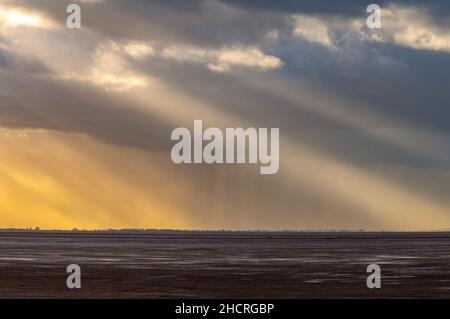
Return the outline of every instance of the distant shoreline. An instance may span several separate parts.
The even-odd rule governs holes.
[[[13,234],[58,235],[133,235],[175,236],[261,236],[265,237],[269,236],[316,236],[320,237],[326,235],[334,235],[339,237],[344,236],[359,236],[384,235],[393,236],[398,235],[402,236],[419,235],[450,235],[450,230],[422,231],[383,231],[361,230],[282,230],[278,231],[270,230],[182,230],[160,229],[122,229],[80,230],[76,229],[70,230],[57,230],[35,229],[24,229],[0,228],[0,234]]]

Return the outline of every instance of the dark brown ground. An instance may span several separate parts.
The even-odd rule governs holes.
[[[0,297],[7,298],[17,297],[118,298],[301,298],[334,297],[351,298],[406,297],[450,297],[450,233],[346,233],[248,234],[244,233],[214,234],[184,233],[166,234],[123,232],[84,233],[76,232],[32,232],[0,231]],[[66,289],[66,266],[73,263],[78,264],[82,267],[82,289]],[[366,286],[366,266],[372,263],[378,263],[382,269],[382,288],[370,290]]]

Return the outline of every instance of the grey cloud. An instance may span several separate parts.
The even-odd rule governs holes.
[[[169,146],[168,136],[170,129],[156,114],[152,115],[132,108],[126,100],[122,100],[112,97],[105,93],[91,88],[85,85],[73,83],[69,84],[28,75],[6,75],[0,71],[0,81],[1,85],[0,96],[0,125],[4,127],[17,128],[39,128],[56,130],[64,132],[85,133],[89,134],[108,143],[113,144],[159,151],[166,150]],[[20,87],[23,90],[18,94]]]
[[[442,60],[432,58],[437,54],[395,47],[386,53],[381,50],[371,53],[374,48],[366,47],[358,49],[362,55],[362,59],[357,63],[351,58],[339,58],[335,53],[321,47],[303,44],[297,47],[284,48],[287,54],[279,50],[275,54],[282,57],[286,64],[284,68],[264,75],[268,84],[272,76],[307,82],[314,87],[341,97],[343,102],[348,101],[350,109],[361,110],[366,109],[376,114],[383,114],[390,119],[390,123],[380,122],[370,129],[384,130],[388,126],[395,128],[413,127],[418,131],[429,131],[433,133],[448,133],[447,108],[448,103],[441,102],[450,100],[445,84],[448,75],[441,66],[449,63],[447,55],[442,55]],[[435,162],[417,156],[408,151],[384,141],[378,141],[352,128],[303,108],[301,95],[296,103],[262,90],[252,88],[243,81],[238,81],[241,76],[211,74],[210,72],[187,65],[155,64],[150,60],[140,65],[149,72],[156,75],[180,91],[187,91],[191,95],[200,97],[246,121],[261,127],[282,127],[284,135],[290,135],[296,139],[302,140],[346,161],[361,164],[382,162],[415,165],[419,166],[440,164],[448,166],[449,157],[444,155]],[[388,54],[393,60],[386,66],[379,55]],[[258,72],[247,78],[247,82],[258,81]],[[429,61],[418,68],[416,59],[420,57],[422,62]],[[290,53],[301,51],[302,55]],[[411,87],[415,87],[416,91],[411,93]],[[425,78],[428,84],[421,84]]]
[[[337,15],[354,17],[362,15],[366,13],[366,9],[368,5],[374,3],[374,1],[368,0],[351,0],[329,1],[290,0],[284,1],[256,0],[243,1],[235,0],[223,0],[224,2],[252,10],[274,11],[288,13],[299,13],[323,15]],[[380,0],[375,3],[381,6],[387,6],[393,4],[421,7],[425,8],[437,16],[441,17],[450,14],[450,6],[448,1],[434,0],[430,0],[425,2],[420,0]]]
[[[26,57],[18,57],[10,52],[0,47],[0,69],[8,70],[8,71],[20,74],[32,75],[43,74],[49,74],[50,72],[47,67],[38,61],[33,60]]]
[[[374,107],[375,112],[382,112],[420,129],[448,132],[448,110],[445,106],[450,99],[445,83],[450,80],[445,66],[450,64],[448,55],[401,48],[389,44],[369,43],[348,40],[343,43],[339,52],[332,52],[326,48],[303,41],[288,41],[283,39],[273,47],[268,46],[268,52],[281,57],[286,63],[284,70],[275,73],[288,78],[304,80],[343,96],[366,102]],[[351,1],[339,5],[340,9],[326,5],[322,2],[293,2],[280,6],[266,2],[246,3],[250,8],[263,10],[262,17],[251,11],[230,11],[228,20],[227,13],[221,16],[209,15],[222,7],[220,3],[207,1],[161,3],[157,1],[139,1],[133,2],[110,1],[96,4],[86,4],[86,25],[106,35],[136,39],[142,36],[152,38],[152,32],[156,32],[162,39],[166,34],[159,34],[160,30],[176,35],[171,41],[208,41],[220,43],[227,37],[240,41],[246,38],[252,39],[280,23],[288,23],[276,13],[287,11],[291,13],[299,11],[323,13],[325,9],[340,12],[352,8]],[[330,139],[320,147],[346,155],[347,159],[358,157],[358,152],[351,152],[343,141],[352,141],[356,145],[372,144],[371,151],[364,156],[375,161],[381,156],[386,159],[384,154],[391,154],[393,159],[406,158],[408,154],[401,156],[390,147],[386,153],[386,146],[359,136],[351,129],[304,111],[286,101],[235,83],[224,75],[216,76],[207,71],[184,65],[168,65],[162,61],[152,62],[150,58],[147,64],[137,65],[152,75],[157,75],[179,90],[203,97],[214,104],[225,103],[228,111],[261,124],[274,124],[284,127],[296,137],[314,129],[319,135],[313,134],[314,138],[326,140],[326,136],[343,136],[341,139]],[[58,113],[58,121],[76,131],[88,131],[106,137],[114,125],[101,126],[94,128],[87,124],[91,120],[75,122],[73,118],[66,124],[64,113],[59,108],[47,114],[50,118]],[[32,6],[43,9],[58,19],[65,19],[64,2],[41,1],[33,1]],[[82,111],[75,111],[78,106],[70,105],[67,109],[68,114],[77,113],[86,114],[87,110],[104,113],[110,110],[106,107],[91,105]],[[57,87],[52,91],[64,90],[68,92],[77,89],[77,85],[68,83]],[[134,129],[147,126],[137,110],[137,116],[130,116],[127,120],[141,122]],[[117,126],[120,122],[115,112],[110,112],[103,121],[110,121]],[[3,53],[2,64],[6,67],[13,68],[12,58]],[[130,140],[115,132],[112,138],[105,138],[111,141]],[[145,145],[149,144],[137,139],[130,144]],[[216,38],[212,35],[216,32],[226,35]],[[116,103],[111,101],[114,110],[120,110]],[[386,85],[386,81],[395,81],[394,85]],[[415,96],[411,96],[411,87],[414,87]],[[14,113],[9,112],[8,117],[13,118]],[[28,1],[18,1],[24,6]],[[231,1],[234,6],[243,7]],[[208,28],[201,27],[208,22]],[[266,21],[263,17],[273,17]],[[152,24],[159,25],[155,30]],[[430,8],[436,5],[432,2]]]
[[[130,1],[111,0],[103,2],[82,5],[83,23],[84,27],[94,30],[111,38],[119,40],[128,39],[158,41],[182,44],[194,44],[206,46],[217,46],[226,43],[252,43],[265,37],[266,33],[276,28],[281,31],[290,29],[290,24],[285,18],[277,13],[247,11],[235,6],[230,6],[219,1]],[[66,0],[62,1],[40,0],[35,1],[21,0],[16,2],[22,6],[44,11],[55,19],[60,25],[64,25],[66,17],[65,8],[71,1]]]

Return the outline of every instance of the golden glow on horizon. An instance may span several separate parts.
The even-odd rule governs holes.
[[[327,219],[311,218],[301,203],[294,200],[283,214],[274,214],[277,205],[266,205],[273,202],[269,194],[262,200],[259,192],[241,192],[227,182],[226,175],[247,172],[252,168],[220,175],[219,184],[203,185],[184,171],[176,170],[165,152],[148,152],[136,149],[104,144],[86,135],[61,133],[41,130],[22,130],[0,129],[0,151],[2,158],[0,165],[0,228],[15,227],[19,228],[36,227],[43,229],[63,229],[156,228],[187,229],[322,229],[341,228],[399,230],[424,230],[441,229],[450,226],[446,205],[392,184],[351,167],[322,158],[307,149],[295,149],[284,154],[284,173],[278,181],[290,184],[290,189],[295,189],[304,184],[328,197],[335,197],[355,205],[360,210],[352,212],[336,209],[327,215]],[[378,222],[358,222],[365,214]],[[263,203],[258,210],[257,197]],[[194,171],[197,178],[202,171]],[[213,188],[211,193],[204,192]]]
[[[45,131],[28,131],[0,129],[0,151],[2,158],[0,165],[0,227],[39,227],[43,229],[70,229],[74,228],[85,229],[142,227],[157,228],[183,228],[184,224],[182,215],[172,220],[167,218],[173,209],[168,200],[163,202],[152,193],[152,189],[144,185],[138,186],[135,182],[136,176],[143,176],[146,182],[161,179],[151,169],[151,162],[148,167],[142,163],[148,156],[142,152],[111,147],[95,141],[85,135],[57,133]],[[129,160],[139,167],[133,170]],[[122,172],[116,172],[116,168],[122,168]],[[133,151],[133,156],[126,156]]]

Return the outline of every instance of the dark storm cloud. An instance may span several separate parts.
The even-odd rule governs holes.
[[[434,129],[450,132],[450,111],[447,104],[450,99],[450,92],[447,87],[450,82],[450,54],[443,52],[437,52],[400,47],[389,43],[367,43],[341,48],[342,52],[338,53],[316,46],[303,43],[301,46],[290,44],[274,53],[285,61],[287,66],[283,70],[288,78],[307,79],[318,86],[323,86],[342,96],[350,96],[364,102],[371,104],[382,113],[390,114],[392,118],[405,120],[411,125],[419,129]]]
[[[356,128],[345,125],[303,106],[304,102],[300,99],[296,101],[287,100],[282,96],[276,96],[263,89],[253,88],[231,75],[219,75],[189,66],[177,66],[175,73],[172,65],[146,65],[149,72],[169,83],[176,89],[211,102],[211,105],[223,110],[256,127],[279,127],[283,129],[283,136],[312,145],[318,149],[325,150],[331,156],[355,165],[363,165],[379,163],[420,166],[449,165],[450,155],[434,160],[430,160],[394,145],[388,141],[377,140]],[[315,75],[311,80],[310,76],[299,76],[296,71],[287,69],[276,71],[271,75],[266,75],[269,84],[271,76],[281,76],[299,80],[307,80],[321,86],[324,92],[338,92],[342,95],[352,97],[354,101],[361,102],[351,107],[360,109],[373,107],[376,112],[382,111],[390,116],[391,123],[381,122],[374,122],[372,129],[377,129],[389,124],[402,123],[413,126],[418,130],[430,129],[447,131],[448,122],[445,113],[449,111],[439,100],[425,101],[432,98],[433,87],[419,89],[413,97],[407,85],[399,92],[394,89],[384,90],[380,86],[391,74],[382,71],[378,63],[369,66],[365,65],[364,70],[371,77],[349,78],[346,73],[330,72],[329,68],[312,71]],[[411,70],[403,68],[409,72],[403,76],[397,76],[396,81],[415,81],[416,86],[422,79],[419,75],[411,79]],[[443,84],[438,92],[444,100],[449,100]],[[257,80],[258,74],[247,77],[248,81]],[[333,67],[346,69],[351,66],[347,64]],[[193,77],[197,81],[190,81]],[[240,126],[241,122],[234,124]],[[438,125],[441,121],[443,126]]]
[[[369,103],[394,119],[399,119],[420,129],[449,130],[447,103],[450,99],[446,85],[449,81],[450,54],[401,48],[397,46],[383,43],[367,44],[356,41],[344,42],[340,52],[334,52],[318,44],[282,38],[276,45],[267,47],[267,52],[281,58],[285,65],[277,73],[287,78],[304,80],[330,91]],[[267,32],[274,29],[287,31],[291,26],[285,14],[303,13],[343,15],[348,16],[361,14],[361,9],[367,5],[366,1],[341,1],[337,2],[301,1],[274,2],[270,1],[223,2],[201,1],[110,1],[82,3],[83,26],[98,32],[107,39],[121,40],[140,39],[161,41],[178,44],[191,44],[222,45],[235,42],[252,43],[264,37]],[[178,64],[172,64],[160,60],[139,66],[151,74],[155,73],[178,90],[201,96],[217,105],[226,104],[226,110],[246,119],[261,123],[270,118],[276,125],[284,127],[296,137],[313,127],[324,136],[350,136],[350,145],[365,144],[365,138],[357,142],[360,135],[348,128],[295,106],[290,102],[261,91],[256,91],[223,75],[211,74],[210,70]],[[136,109],[129,108],[126,115],[119,115],[123,109],[114,101],[107,102],[112,106],[111,112],[106,103],[102,93],[80,92],[77,84],[56,84],[51,82],[35,83],[37,79],[27,79],[24,85],[31,85],[49,93],[41,96],[28,96],[26,102],[42,101],[33,109],[50,108],[53,100],[59,101],[64,107],[57,106],[44,112],[35,126],[65,129],[72,131],[86,131],[114,143],[129,142],[133,145],[148,145],[148,141],[142,142],[138,136],[157,126],[157,122],[148,124]],[[40,0],[30,2],[21,0],[13,3],[41,10],[63,24],[66,16],[65,7],[71,1],[58,1]],[[4,51],[0,51],[0,64],[6,69],[32,73],[45,71],[45,67],[31,62],[17,63],[15,58]],[[326,149],[346,150],[347,157],[357,156],[338,143],[348,138],[335,140],[331,138]],[[2,111],[8,122],[20,127],[20,120],[14,120],[14,111],[22,112],[19,107]],[[446,12],[442,2],[430,1],[426,6],[428,10]],[[375,154],[391,154],[397,158],[394,151],[384,152],[374,144],[368,158],[376,159]],[[381,5],[393,3],[419,5],[418,1],[383,1]],[[80,95],[86,95],[80,105],[64,102],[69,97],[72,102]],[[33,126],[30,113],[27,117],[26,126]],[[130,129],[115,130],[121,123]],[[147,132],[157,136],[159,129]],[[94,118],[90,120],[88,114],[94,114]],[[95,125],[96,120],[102,125]]]
[[[363,0],[330,1],[314,1],[302,0],[298,1],[296,0],[278,1],[262,0],[264,1],[256,0],[245,1],[233,0],[225,0],[223,2],[253,10],[257,10],[272,11],[286,13],[326,14],[353,16],[358,15],[365,11],[367,5],[374,2]]]
[[[450,1],[432,0],[428,1],[416,0],[381,0],[377,1],[365,0],[350,0],[328,1],[291,0],[280,1],[260,0],[250,0],[246,1],[232,0],[223,0],[223,2],[253,10],[261,10],[274,12],[316,14],[351,16],[359,16],[365,13],[368,5],[375,3],[382,7],[394,4],[397,5],[404,5],[422,7],[439,16],[449,15],[450,11]]]
[[[398,119],[419,129],[449,130],[447,103],[450,99],[446,85],[449,81],[450,54],[401,48],[395,45],[375,43],[370,44],[353,41],[344,42],[341,52],[334,52],[320,45],[303,41],[282,40],[267,51],[284,60],[285,66],[276,73],[287,78],[303,80],[343,96],[348,96],[366,103],[387,114],[393,119]],[[303,13],[351,15],[356,14],[365,3],[360,1],[320,2],[299,1],[278,3],[261,1],[238,2],[226,1],[234,7],[247,9],[216,14],[224,9],[219,2],[193,1],[168,2],[160,1],[111,1],[99,3],[83,4],[83,25],[114,39],[162,39],[167,42],[197,44],[204,42],[210,44],[224,44],[232,40],[241,42],[255,40],[273,28],[287,27],[287,21],[282,13]],[[229,112],[261,126],[280,126],[296,138],[301,138],[322,148],[350,159],[361,158],[376,161],[381,157],[385,160],[403,161],[411,155],[395,150],[393,146],[370,140],[353,129],[305,110],[289,101],[260,90],[255,90],[222,74],[213,74],[207,69],[161,61],[156,63],[149,61],[137,67],[164,80],[177,90],[200,96],[216,105],[221,105]],[[164,136],[168,129],[160,130],[156,127],[162,122],[148,123],[137,110],[129,108],[125,114],[120,105],[99,93],[79,91],[78,85],[69,85],[46,82],[35,84],[35,80],[27,80],[27,85],[40,86],[39,91],[50,92],[41,96],[28,96],[25,104],[40,101],[33,109],[48,108],[33,124],[32,114],[15,119],[13,110],[19,114],[23,112],[19,107],[3,109],[3,114],[10,124],[17,125],[56,128],[63,130],[87,132],[113,143],[124,144],[153,148],[153,144],[141,136]],[[44,11],[60,21],[65,21],[65,5],[71,1],[51,1],[39,0],[28,4]],[[5,54],[0,55],[3,67],[10,69],[22,64],[14,62],[14,58]],[[23,63],[22,69],[39,70],[39,66]],[[370,151],[361,153],[359,145],[372,144]],[[433,11],[440,6],[437,2],[430,2],[428,8]],[[80,105],[65,101],[75,101],[77,96],[84,96],[84,101],[77,101]],[[19,1],[18,4],[27,5],[28,1]],[[52,107],[55,100],[60,102]],[[121,131],[115,127],[125,127]]]
[[[282,36],[292,34],[292,22],[288,17],[295,14],[306,14],[331,16],[349,18],[361,17],[364,21],[367,15],[366,8],[372,1],[358,0],[334,1],[237,1],[233,0],[219,1],[198,0],[188,1],[147,1],[135,0],[131,1],[109,0],[108,1],[81,3],[83,18],[83,26],[96,31],[110,38],[119,40],[130,39],[175,43],[195,44],[207,46],[217,46],[239,42],[250,44],[260,41],[265,38],[268,32],[275,30]],[[425,9],[438,24],[444,26],[450,26],[450,3],[446,1],[428,1],[386,0],[377,2],[380,6],[397,5],[407,5]],[[65,8],[72,1],[66,0],[61,1],[43,0],[31,1],[27,0],[20,0],[13,3],[26,7],[44,11],[63,25],[67,16]]]
[[[88,28],[94,30],[114,39],[129,39],[198,44],[215,46],[235,42],[250,43],[264,37],[267,32],[276,28],[282,30],[288,30],[290,26],[288,21],[277,13],[248,11],[228,6],[218,1],[131,1],[109,0],[104,2],[82,3],[83,25]],[[25,7],[43,10],[61,24],[65,23],[66,16],[65,7],[73,1],[58,1],[45,0],[29,1],[23,0],[15,2]]]

